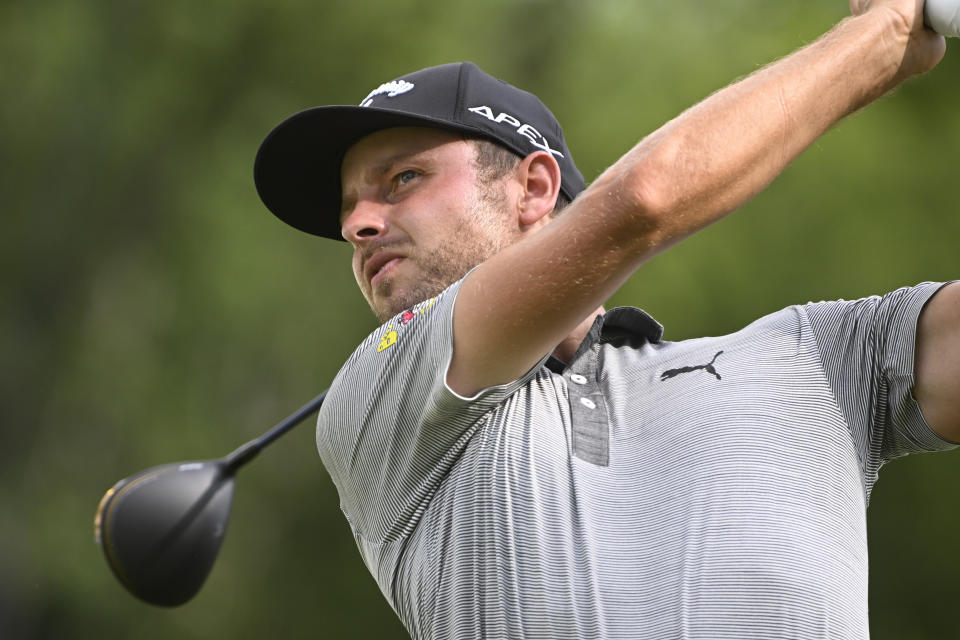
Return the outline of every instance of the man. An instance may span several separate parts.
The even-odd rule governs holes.
[[[769,183],[790,161],[837,120],[936,64],[944,54],[944,40],[923,28],[921,0],[852,1],[853,14],[817,42],[706,99],[646,138],[586,188],[553,116],[538,100],[466,64],[431,67],[379,86],[357,107],[323,107],[297,114],[277,127],[262,145],[255,170],[260,197],[275,214],[299,229],[352,243],[357,283],[383,325],[360,345],[338,375],[318,419],[317,442],[364,560],[411,635],[417,638],[864,638],[868,636],[865,507],[881,464],[911,451],[946,449],[960,437],[960,286],[928,283],[860,301],[810,304],[777,311],[732,335],[670,343],[655,320],[635,308],[604,310],[602,304],[645,260],[738,207]]]

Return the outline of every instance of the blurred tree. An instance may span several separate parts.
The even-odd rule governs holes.
[[[720,86],[813,39],[842,16],[843,6],[825,2],[738,0],[717,5],[680,1],[495,0],[485,3],[220,0],[205,2],[10,0],[0,5],[0,49],[4,81],[0,112],[0,189],[4,213],[0,249],[0,344],[6,365],[0,374],[3,445],[0,449],[0,629],[10,638],[123,637],[405,637],[402,629],[363,566],[318,459],[309,425],[286,438],[240,475],[231,530],[209,583],[194,602],[175,610],[155,610],[128,597],[109,573],[91,539],[91,517],[101,493],[117,479],[156,463],[221,455],[262,431],[327,385],[351,350],[376,325],[352,283],[347,247],[301,235],[272,219],[257,199],[250,174],[261,138],[286,115],[315,104],[356,102],[378,83],[423,66],[465,59],[538,94],[557,112],[582,170],[590,180],[642,136]],[[743,211],[649,263],[616,295],[613,304],[641,304],[666,324],[669,339],[725,333],[788,303],[873,294],[922,280],[958,277],[952,150],[960,138],[958,64],[951,51],[941,68],[836,128]],[[882,474],[871,510],[873,638],[951,638],[951,581],[958,562],[941,553],[957,523],[949,502],[960,475],[955,454],[898,461]]]

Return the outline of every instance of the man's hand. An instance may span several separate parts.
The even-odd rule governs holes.
[[[891,37],[884,43],[889,44],[896,43],[903,52],[900,59],[898,76],[894,83],[898,84],[911,76],[924,73],[932,69],[943,58],[946,48],[945,38],[925,27],[923,15],[925,0],[849,0],[852,15],[858,16],[871,12],[886,12],[890,15]]]

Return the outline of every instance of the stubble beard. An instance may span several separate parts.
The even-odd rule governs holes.
[[[413,246],[405,259],[414,261],[416,268],[410,282],[401,284],[387,277],[376,285],[376,298],[371,291],[364,289],[363,293],[377,318],[382,323],[421,302],[436,296],[452,284],[462,278],[472,269],[514,242],[518,236],[518,231],[509,225],[505,214],[506,194],[501,189],[487,189],[482,192],[472,208],[471,224],[459,230],[454,238],[442,238],[436,246],[430,248]],[[397,245],[405,248],[411,245]]]

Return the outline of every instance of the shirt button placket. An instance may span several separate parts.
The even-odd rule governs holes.
[[[572,372],[567,375],[572,427],[572,437],[573,455],[583,460],[601,466],[607,466],[609,458],[609,425],[604,401],[597,380],[596,349],[581,357],[573,366],[580,372]]]

